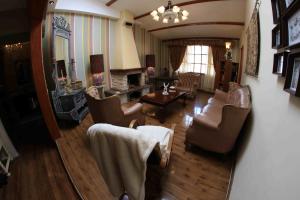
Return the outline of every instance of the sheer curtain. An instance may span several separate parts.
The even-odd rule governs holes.
[[[215,91],[214,90],[215,73],[213,61],[212,50],[209,46],[193,45],[189,45],[191,46],[188,46],[182,63],[179,69],[178,68],[178,72],[183,73],[188,72],[203,73],[204,75],[202,79],[201,87],[200,89],[211,92]]]

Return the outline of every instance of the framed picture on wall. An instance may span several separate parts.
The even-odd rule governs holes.
[[[273,17],[273,22],[274,24],[278,24],[280,20],[281,13],[280,0],[271,0],[272,5]]]
[[[283,45],[283,40],[282,33],[283,33],[281,29],[281,24],[278,24],[272,31],[272,48],[274,49],[278,49],[282,47]]]
[[[293,0],[295,1],[287,11],[284,16],[283,19],[283,29],[285,37],[284,38],[285,42],[289,48],[296,48],[300,47],[300,1],[298,0]]]
[[[283,77],[286,75],[287,63],[289,52],[285,51],[286,52],[282,52],[280,53],[274,54],[274,60],[273,69],[273,73],[276,74],[281,75]]]
[[[285,91],[286,91],[293,95],[300,97],[300,56],[300,51],[293,53],[288,56],[288,65],[286,77],[285,85],[284,87]]]
[[[292,4],[294,0],[283,0],[285,4],[286,9],[287,8]]]
[[[295,91],[296,91],[297,87],[298,87],[300,72],[300,57],[296,58],[294,60],[293,66],[292,77],[290,86],[290,90]]]

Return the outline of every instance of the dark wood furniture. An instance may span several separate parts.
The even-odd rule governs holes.
[[[172,103],[181,98],[182,98],[184,102],[182,103],[185,105],[186,96],[186,92],[183,91],[169,92],[169,95],[164,95],[163,96],[162,91],[155,91],[157,92],[150,93],[141,97],[140,102],[145,103],[152,105],[158,106],[160,108],[159,112],[156,113],[156,115],[160,122],[163,123],[165,122],[165,113],[164,111],[167,106]]]
[[[84,89],[74,90],[69,93],[59,95],[54,91],[52,91],[52,98],[56,114],[59,119],[70,120],[71,120],[75,121],[79,123],[82,121],[89,111],[87,106],[87,102],[84,93]]]
[[[220,76],[218,80],[217,81],[217,88],[227,92],[229,88],[229,82],[237,82],[238,77],[239,63],[237,63],[229,61],[221,61],[221,65],[218,66],[222,67],[218,70],[220,70]]]

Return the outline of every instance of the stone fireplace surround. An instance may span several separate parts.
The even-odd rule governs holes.
[[[145,86],[145,77],[144,68],[134,68],[132,69],[112,69],[110,70],[111,74],[112,84],[112,89],[119,91],[126,91],[135,87],[140,87]],[[132,84],[134,85],[129,84],[130,82],[130,77],[134,78],[133,75],[136,75],[138,79],[139,84]],[[136,82],[136,80],[131,80],[134,82]]]
[[[137,94],[140,96],[147,94],[150,90],[150,86],[145,84],[145,68],[134,68],[132,69],[112,69],[110,70],[111,74],[112,84],[111,90],[107,91],[108,93],[112,95],[114,94],[118,94],[121,100],[121,103],[125,103],[131,100],[132,99],[132,95],[136,95]],[[129,78],[130,79],[133,78],[130,82]]]

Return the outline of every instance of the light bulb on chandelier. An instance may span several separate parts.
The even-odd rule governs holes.
[[[180,8],[179,6],[173,5],[172,4],[171,0],[169,0],[167,6],[161,6],[155,10],[153,10],[150,14],[153,18],[153,20],[158,21],[161,19],[162,19],[162,23],[169,23],[169,21],[173,21],[173,23],[179,23],[181,19],[183,21],[184,21],[188,19],[189,12]]]
[[[156,21],[160,21],[158,20],[160,19],[158,15],[157,15],[152,18]]]

